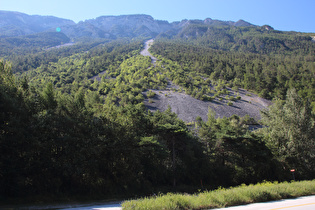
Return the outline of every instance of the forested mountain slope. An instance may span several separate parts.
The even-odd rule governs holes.
[[[174,40],[162,40],[155,43],[152,48],[152,52],[160,55],[173,61],[178,63],[183,70],[194,72],[202,75],[216,81],[221,80],[228,82],[228,86],[233,87],[240,87],[252,90],[258,93],[261,97],[270,99],[277,98],[284,99],[288,89],[295,88],[299,91],[300,95],[314,103],[314,88],[315,84],[314,77],[315,68],[314,64],[315,58],[313,52],[315,48],[314,43],[310,43],[310,52],[306,55],[296,55],[294,54],[285,56],[281,54],[269,55],[264,55],[249,53],[220,51],[207,47],[203,47]],[[176,84],[189,85],[190,81],[184,80],[186,79],[176,74],[173,79]]]
[[[248,26],[242,27],[227,26],[217,27],[213,27],[203,24],[191,24],[182,28],[181,31],[174,36],[169,37],[164,35],[165,37],[179,39],[190,42],[196,45],[201,46],[228,51],[244,52],[264,54],[296,54],[309,55],[314,52],[314,43],[312,40],[311,34],[306,34],[294,32],[286,32],[274,30],[274,29],[267,25],[259,27]],[[161,34],[162,38],[163,34]]]
[[[62,32],[51,31],[16,37],[1,38],[1,52],[0,71],[0,189],[0,199],[43,195],[48,197],[59,196],[84,196],[108,198],[120,195],[129,196],[146,195],[158,192],[178,191],[193,192],[200,188],[209,189],[246,183],[253,183],[265,180],[291,180],[291,175],[287,169],[295,168],[297,179],[314,179],[314,167],[315,118],[314,114],[315,66],[313,34],[277,31],[268,26],[260,27],[242,21],[230,22],[211,20],[187,20],[171,23],[155,20],[146,14],[132,16],[102,17],[72,25],[60,26]],[[157,61],[152,63],[151,58],[140,54],[145,41],[156,36],[150,51]],[[69,41],[75,41],[70,47],[48,48]],[[262,128],[252,131],[249,126],[259,122]],[[183,122],[181,114],[183,110],[188,117]],[[71,33],[81,37],[73,37]]]

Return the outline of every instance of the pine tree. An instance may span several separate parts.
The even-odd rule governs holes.
[[[273,150],[274,154],[279,158],[279,160],[291,167],[299,168],[301,173],[304,172],[307,174],[313,174],[312,176],[314,179],[315,170],[314,172],[315,166],[314,160],[315,156],[315,118],[310,105],[308,101],[304,102],[294,89],[290,89],[287,93],[286,100],[282,101],[279,100],[267,110],[262,111],[262,121],[266,127],[264,131],[269,147]]]

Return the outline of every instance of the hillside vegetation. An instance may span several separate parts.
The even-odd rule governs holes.
[[[314,179],[315,124],[314,107],[314,43],[307,38],[309,34],[270,31],[254,26],[240,26],[245,22],[233,23],[219,22],[222,26],[213,26],[214,22],[208,19],[201,24],[190,21],[177,22],[177,28],[167,29],[165,21],[158,24],[166,30],[160,33],[150,50],[157,59],[153,64],[150,57],[139,55],[148,37],[136,36],[134,31],[131,37],[118,39],[111,37],[93,39],[88,42],[81,40],[70,46],[50,49],[29,45],[16,45],[18,49],[6,44],[6,48],[17,53],[1,54],[5,58],[0,63],[0,176],[0,199],[43,196],[81,196],[103,198],[122,196],[131,196],[173,191],[195,192],[198,188],[212,189],[222,186],[226,187],[260,182],[264,180],[283,181],[291,179],[290,169],[296,169],[296,179]],[[185,111],[188,116],[185,120],[173,106],[182,109],[173,98],[179,97],[183,104],[191,102],[188,107],[191,112]],[[257,39],[261,40],[261,36],[268,38],[263,49],[252,51],[247,47]],[[234,44],[250,34],[254,34],[239,48]],[[286,48],[279,47],[267,41],[276,39],[285,44]],[[198,112],[198,104],[210,105],[206,111]],[[95,19],[94,24],[105,24],[107,18]],[[20,43],[30,43],[27,38],[19,37]],[[262,129],[251,130],[253,123]],[[204,28],[204,33],[194,33]],[[144,20],[155,21],[146,16]],[[232,39],[224,39],[229,35]],[[144,16],[134,16],[138,19]],[[34,36],[40,40],[41,36]]]

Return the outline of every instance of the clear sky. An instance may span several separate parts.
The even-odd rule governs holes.
[[[166,20],[170,22],[177,21],[184,19],[199,19],[212,18],[212,19],[237,21],[242,19],[256,25],[262,25],[267,24],[278,30],[288,31],[315,32],[315,0],[188,0],[94,0],[0,0],[0,10],[17,11],[32,15],[50,15],[73,20],[77,22],[95,18],[100,16],[107,15],[144,14],[150,15],[155,19],[162,20]]]

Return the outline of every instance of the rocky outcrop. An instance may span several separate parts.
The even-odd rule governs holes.
[[[274,30],[274,28],[268,25],[265,25],[261,26],[261,29],[269,31],[272,30]]]

